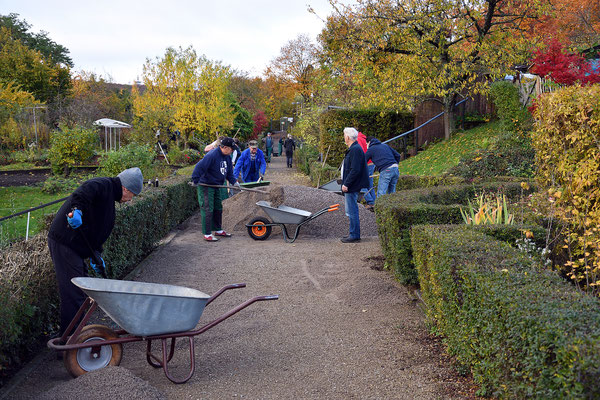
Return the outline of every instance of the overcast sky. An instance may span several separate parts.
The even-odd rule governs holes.
[[[324,26],[323,19],[333,11],[327,0],[146,0],[142,1],[118,0],[89,1],[41,0],[0,0],[0,14],[16,13],[30,24],[32,32],[46,31],[51,39],[67,48],[75,65],[74,70],[85,70],[100,74],[116,83],[131,83],[140,76],[146,58],[154,59],[163,56],[167,47],[185,47],[192,45],[196,51],[214,61],[219,60],[226,64],[255,76],[261,75],[268,62],[279,54],[281,47],[300,34],[306,34],[314,40]],[[318,17],[307,11],[309,4],[317,13]]]

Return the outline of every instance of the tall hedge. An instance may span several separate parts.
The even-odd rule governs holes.
[[[383,141],[398,135],[413,128],[414,118],[413,113],[392,111],[368,110],[328,110],[321,114],[319,123],[320,135],[320,151],[324,154],[329,150],[329,154],[327,160],[327,164],[334,167],[339,167],[343,159],[346,148],[343,138],[343,129],[346,127],[354,127],[368,136],[374,136]]]
[[[413,226],[411,232],[412,244],[423,297],[427,307],[427,316],[435,333],[443,336],[449,352],[467,369],[471,371],[475,380],[481,387],[481,394],[502,398],[517,399],[600,399],[600,301],[578,290],[553,273],[535,268],[525,256],[506,244],[465,226],[428,226]]]
[[[591,291],[600,294],[600,257],[600,169],[600,84],[587,87],[568,87],[553,93],[546,94],[537,101],[535,128],[532,133],[532,141],[536,152],[537,182],[553,203],[557,214],[566,224],[567,230],[565,234],[568,260],[565,270],[574,280]]]

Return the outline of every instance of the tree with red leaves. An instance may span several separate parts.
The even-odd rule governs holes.
[[[554,39],[549,42],[547,47],[544,51],[538,50],[533,61],[534,65],[530,71],[544,78],[548,78],[556,83],[566,85],[572,85],[578,82],[583,85],[587,85],[595,83],[600,83],[600,74],[593,71],[591,64],[581,55],[577,53],[572,53],[565,50],[563,46],[558,40]]]
[[[259,111],[253,116],[254,126],[253,135],[253,139],[256,139],[261,132],[262,132],[264,128],[267,124],[267,120],[264,112],[263,111]]]

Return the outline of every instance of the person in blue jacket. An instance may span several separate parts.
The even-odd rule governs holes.
[[[344,243],[350,243],[360,241],[360,224],[358,206],[358,196],[361,189],[369,187],[367,165],[365,155],[357,140],[358,136],[358,131],[354,128],[344,128],[344,140],[349,149],[346,151],[342,167],[342,186],[341,188],[345,198],[345,210],[346,214],[349,218],[349,236],[340,239]]]
[[[264,177],[266,166],[264,154],[258,147],[258,142],[253,140],[249,142],[249,148],[243,151],[234,168],[234,177],[237,179],[241,173],[242,182],[255,182]]]
[[[220,141],[220,145],[212,150],[202,159],[196,164],[191,177],[193,183],[198,185],[197,190],[198,201],[200,206],[204,239],[211,242],[218,241],[217,236],[228,237],[232,235],[222,230],[222,209],[223,192],[218,188],[209,186],[222,186],[226,180],[235,186],[239,186],[234,176],[231,158],[230,156],[233,150],[234,144],[234,140],[229,137],[225,137]]]
[[[401,157],[399,153],[388,145],[382,143],[377,139],[371,136],[367,140],[367,151],[365,155],[367,159],[371,159],[376,169],[379,173],[379,181],[377,191],[377,198],[385,194],[395,193],[396,185],[399,178],[399,174],[398,163]]]

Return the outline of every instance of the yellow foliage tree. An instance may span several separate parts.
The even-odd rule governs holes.
[[[408,109],[421,99],[428,97],[441,98],[445,109],[445,137],[449,137],[452,124],[450,111],[461,95],[484,91],[487,86],[486,77],[494,78],[506,74],[514,64],[525,61],[531,48],[532,40],[519,28],[523,21],[536,18],[549,7],[549,3],[536,0],[405,0],[400,2],[395,0],[359,0],[355,6],[345,6],[336,0],[330,0],[337,12],[330,16],[320,38],[324,51],[323,57],[335,77],[353,89],[356,105]]]
[[[11,82],[6,83],[0,82],[0,146],[5,147],[19,147],[24,145],[24,137],[22,131],[16,122],[13,117],[18,111],[24,107],[28,107],[39,104],[31,93],[21,90],[19,86]]]
[[[228,87],[231,76],[230,68],[218,62],[212,62],[204,56],[199,56],[191,46],[185,49],[168,47],[164,56],[153,61],[147,59],[143,69],[143,87],[134,86],[132,94],[136,127],[151,134],[158,129],[165,131],[178,129],[181,133],[186,147],[192,133],[197,132],[204,141],[212,141],[221,131],[232,128],[235,115],[227,99]]]

